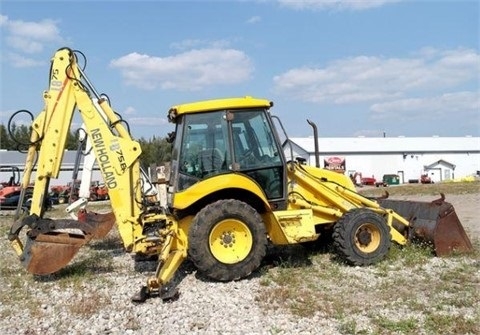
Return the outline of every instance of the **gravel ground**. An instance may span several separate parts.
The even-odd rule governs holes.
[[[162,302],[159,298],[150,299],[142,304],[132,304],[130,298],[145,282],[155,269],[155,262],[143,262],[141,266],[135,264],[130,255],[123,252],[119,243],[112,239],[104,243],[98,242],[89,249],[97,253],[96,260],[103,265],[102,255],[109,259],[104,266],[96,266],[96,273],[77,277],[72,276],[37,278],[27,274],[20,266],[7,242],[1,241],[0,257],[2,276],[9,276],[9,281],[0,287],[1,300],[0,311],[0,334],[175,334],[345,334],[338,317],[329,316],[320,311],[309,317],[299,317],[284,309],[267,309],[257,300],[264,289],[261,278],[271,269],[267,267],[248,279],[227,283],[212,282],[198,276],[195,270],[189,262],[184,263],[179,274],[179,298],[171,302]],[[480,194],[452,195],[446,199],[453,203],[462,222],[471,239],[477,241],[480,237],[480,225],[477,218]],[[344,266],[343,272],[354,280],[365,280],[366,292],[376,279],[371,269]],[[360,309],[353,317],[357,326],[365,334],[372,333],[366,314],[373,312]],[[467,307],[455,307],[449,312],[478,318],[479,304]],[[448,265],[447,261],[433,257],[426,266],[432,269]],[[404,310],[392,311],[403,315],[409,313],[407,305]],[[477,270],[475,282],[479,283],[480,274]],[[82,251],[75,261],[82,262]],[[2,224],[10,223],[9,219],[2,219]],[[389,311],[379,310],[380,315]]]

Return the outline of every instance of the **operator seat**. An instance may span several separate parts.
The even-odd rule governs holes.
[[[223,159],[221,151],[217,148],[210,148],[200,151],[199,154],[200,170],[203,176],[216,172],[220,172],[222,169],[224,159]]]

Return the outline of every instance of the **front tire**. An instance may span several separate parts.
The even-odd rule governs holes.
[[[231,199],[217,201],[203,208],[195,217],[189,231],[189,255],[198,270],[207,276],[215,280],[222,281],[238,280],[249,275],[259,267],[266,253],[267,243],[267,237],[265,227],[261,217],[257,211],[247,204],[238,200]]]
[[[351,210],[343,215],[339,220],[334,227],[333,240],[334,238],[334,246],[338,255],[349,264],[357,266],[371,265],[378,262],[384,258],[390,249],[391,243],[390,229],[385,220],[382,216],[368,209],[360,208]]]

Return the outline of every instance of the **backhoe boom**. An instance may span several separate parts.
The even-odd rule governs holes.
[[[37,274],[45,274],[57,271],[69,263],[80,247],[93,238],[101,238],[107,234],[115,222],[126,250],[142,254],[150,254],[161,248],[161,238],[152,238],[144,232],[160,235],[157,230],[165,227],[166,218],[164,209],[157,204],[148,203],[142,191],[147,182],[141,173],[139,158],[142,151],[139,143],[132,139],[124,123],[111,108],[107,100],[98,95],[88,79],[78,65],[75,53],[69,49],[65,48],[57,51],[52,59],[49,88],[43,95],[45,103],[44,109],[33,122],[32,127],[31,142],[28,151],[22,189],[31,183],[32,173],[37,153],[38,157],[30,213],[25,217],[21,217],[19,208],[8,237],[27,271]],[[66,138],[71,126],[73,116],[76,111],[80,114],[85,132],[91,144],[103,178],[109,190],[109,196],[113,212],[104,214],[88,212],[82,208],[76,215],[79,219],[52,220],[44,217],[43,200],[47,195],[50,179],[58,177],[65,149]],[[22,244],[19,235],[23,228],[27,228],[27,242]],[[148,211],[149,215],[143,215]]]

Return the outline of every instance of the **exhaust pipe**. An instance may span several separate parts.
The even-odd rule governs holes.
[[[307,123],[308,122],[310,126],[312,126],[314,134],[314,141],[315,159],[315,166],[318,168],[320,168],[319,152],[318,141],[318,130],[316,124],[312,121],[307,119]]]

